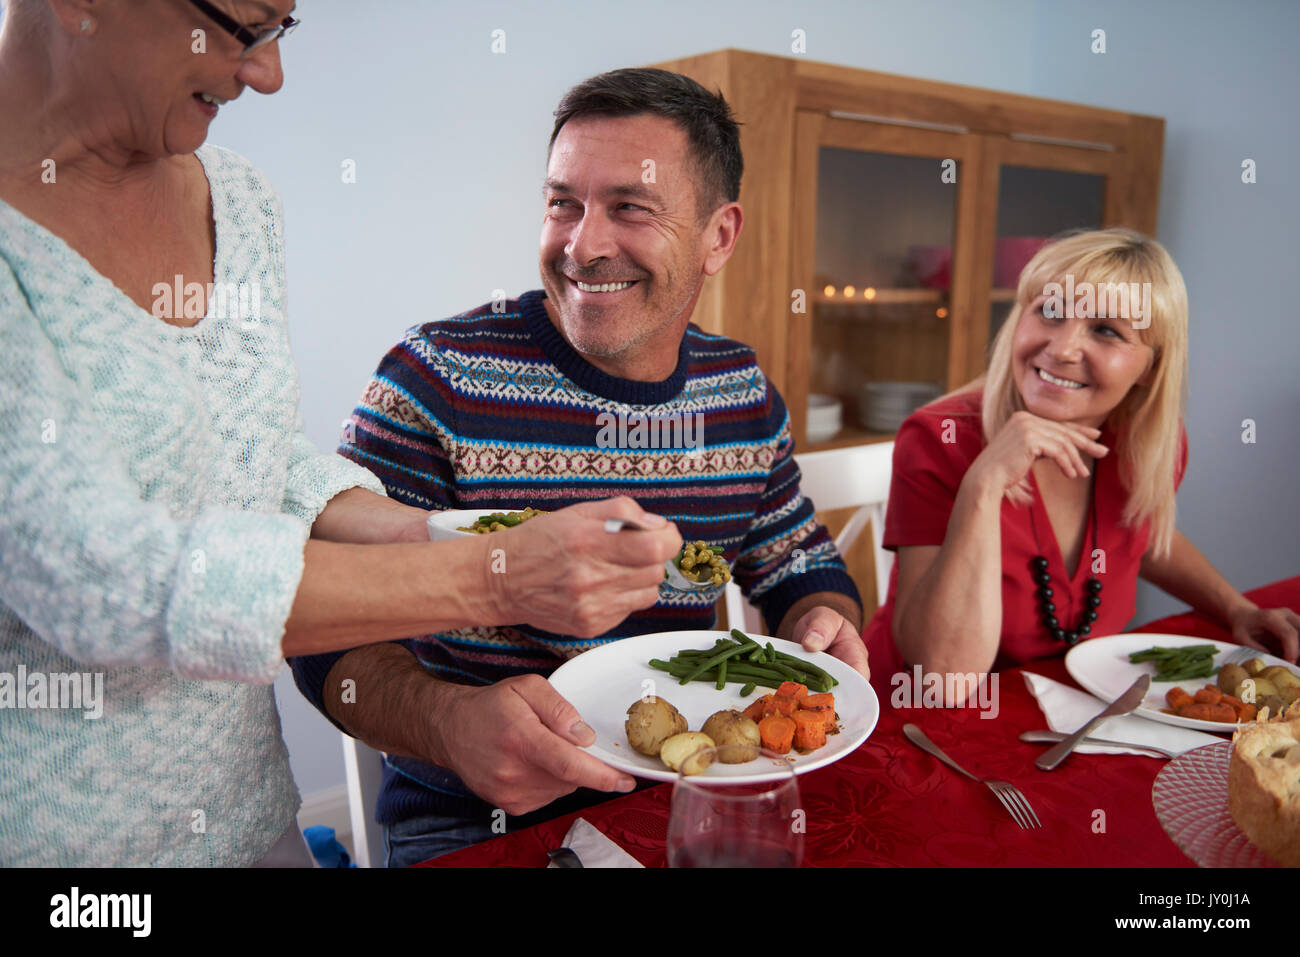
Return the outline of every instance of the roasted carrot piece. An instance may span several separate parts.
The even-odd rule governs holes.
[[[1238,698],[1228,694],[1223,694],[1220,700],[1223,703],[1229,704],[1231,706],[1237,711],[1244,703]]]
[[[809,694],[799,699],[799,708],[806,710],[815,710],[834,709],[834,695],[831,693],[820,693],[818,694]]]
[[[829,693],[811,694],[799,700],[800,710],[814,711],[823,715],[825,731],[830,732],[836,728],[837,720],[834,708],[834,695]]]
[[[1180,687],[1175,686],[1169,689],[1166,695],[1166,701],[1170,708],[1176,712],[1179,708],[1194,703],[1193,696]]]
[[[1229,705],[1220,702],[1216,703],[1197,702],[1180,708],[1177,712],[1180,716],[1202,720],[1219,722],[1234,723],[1238,720],[1236,711]]]
[[[1211,720],[1234,723],[1238,720],[1238,713],[1232,706],[1221,701],[1211,706],[1216,715]]]
[[[778,688],[776,692],[778,696],[788,697],[798,699],[802,698],[808,695],[808,689],[805,685],[791,681],[784,681]]]
[[[757,699],[742,712],[744,715],[757,723],[768,714],[772,713],[770,707],[774,695],[768,694]]]
[[[1257,705],[1250,703],[1242,703],[1241,709],[1238,713],[1238,721],[1245,722],[1253,721],[1257,714]]]
[[[1224,694],[1220,703],[1229,705],[1234,710],[1236,721],[1249,720],[1244,717],[1247,705],[1235,696]]]
[[[1208,685],[1194,693],[1194,699],[1196,703],[1211,704],[1217,704],[1223,696],[1221,690],[1212,685]]]
[[[798,703],[797,699],[778,694],[773,697],[772,707],[775,713],[782,715],[788,716],[798,709]]]
[[[804,750],[812,750],[822,747],[826,742],[826,732],[822,712],[815,710],[796,710],[792,716],[796,729],[794,735],[794,747]]]
[[[759,723],[760,736],[763,746],[778,754],[785,754],[789,752],[792,744],[796,729],[796,724],[791,718],[780,715],[774,715],[763,718]]]

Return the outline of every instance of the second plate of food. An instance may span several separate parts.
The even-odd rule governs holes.
[[[759,687],[747,697],[740,697],[741,684],[732,682],[719,692],[713,683],[695,681],[683,686],[672,675],[649,666],[650,659],[668,660],[682,650],[707,650],[729,633],[721,631],[684,631],[635,636],[611,642],[567,661],[550,676],[551,683],[595,731],[597,741],[585,750],[606,763],[637,777],[672,782],[678,776],[658,759],[638,752],[630,746],[625,726],[628,708],[652,694],[672,704],[686,720],[689,731],[698,732],[710,716],[720,711],[742,711],[772,689]],[[833,688],[836,731],[827,735],[826,744],[805,754],[792,751],[778,760],[801,773],[825,766],[856,750],[873,732],[880,714],[878,698],[868,682],[847,664],[825,653],[809,653],[796,643],[759,635],[749,635],[755,641],[814,664],[840,682]],[[745,764],[713,764],[701,774],[749,783],[780,779],[786,771],[771,764],[775,759],[761,757]]]
[[[1174,648],[1192,645],[1214,645],[1219,651],[1212,659],[1217,672],[1208,677],[1175,682],[1152,682],[1148,694],[1134,715],[1176,726],[1220,733],[1231,733],[1236,723],[1196,719],[1165,713],[1167,692],[1177,685],[1192,694],[1206,685],[1216,683],[1218,669],[1229,655],[1242,647],[1226,642],[1192,636],[1149,633],[1132,633],[1095,638],[1082,642],[1069,651],[1065,659],[1066,671],[1088,692],[1107,701],[1117,698],[1142,674],[1155,674],[1156,668],[1151,662],[1130,663],[1129,656],[1155,646]],[[1281,665],[1296,673],[1296,666],[1263,651],[1256,651],[1255,655],[1268,666]]]

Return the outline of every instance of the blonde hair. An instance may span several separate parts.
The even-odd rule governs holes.
[[[1151,283],[1151,311],[1146,329],[1137,329],[1140,340],[1154,350],[1148,385],[1134,384],[1106,420],[1115,434],[1121,481],[1129,494],[1121,517],[1124,527],[1138,527],[1143,521],[1150,520],[1152,551],[1157,558],[1169,555],[1175,527],[1175,480],[1186,401],[1188,305],[1184,279],[1162,244],[1128,228],[1065,233],[1040,249],[1020,273],[1014,307],[992,344],[984,389],[982,420],[985,441],[991,440],[1015,412],[1026,409],[1013,374],[1013,343],[1022,315],[1050,282],[1062,283],[1069,273],[1076,283]],[[1027,505],[1031,498],[1026,481],[1006,493],[1013,502]]]

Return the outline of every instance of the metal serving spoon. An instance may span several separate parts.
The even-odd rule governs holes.
[[[695,582],[685,577],[673,560],[669,559],[664,563],[668,584],[674,589],[684,591],[696,591],[724,587],[706,582]],[[605,523],[605,532],[614,533],[627,529],[645,531],[651,530],[634,522],[618,519],[607,519]]]

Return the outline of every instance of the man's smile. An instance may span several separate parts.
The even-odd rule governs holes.
[[[587,293],[609,293],[620,292],[627,289],[636,284],[637,280],[591,284],[576,280],[569,279],[580,291]]]

